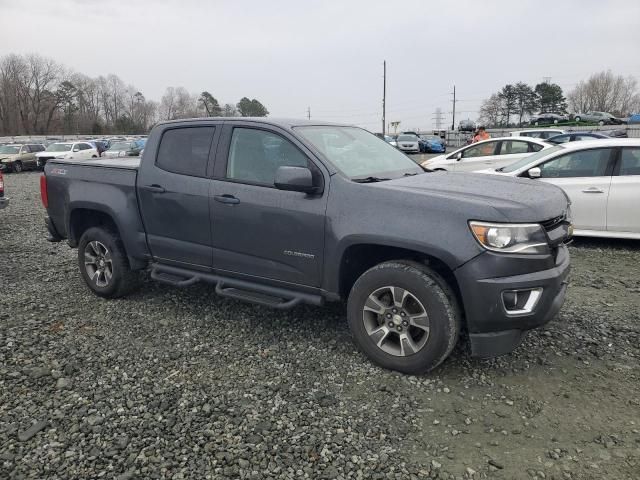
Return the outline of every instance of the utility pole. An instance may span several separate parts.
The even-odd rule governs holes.
[[[307,116],[310,121],[311,116],[310,105],[307,110]]]
[[[454,84],[452,93],[453,97],[453,101],[452,120],[452,130],[455,130],[455,119],[456,99],[456,89]]]
[[[383,61],[383,88],[382,111],[382,135],[384,136],[386,132],[385,133],[386,119],[386,61],[387,60]]]
[[[432,118],[435,122],[436,130],[441,130],[442,125],[443,121],[443,116],[442,109],[438,107],[435,111],[433,116]]]

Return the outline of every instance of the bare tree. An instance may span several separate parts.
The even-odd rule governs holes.
[[[631,113],[640,106],[640,95],[637,80],[632,77],[615,76],[609,69],[592,75],[585,81],[581,81],[568,96],[569,105],[573,111],[577,113],[591,110],[608,112],[619,116],[623,116]]]
[[[493,94],[488,99],[484,100],[480,108],[480,112],[479,119],[481,123],[487,126],[497,126],[501,121],[502,117],[501,117],[504,112],[504,108],[502,99],[499,94]]]

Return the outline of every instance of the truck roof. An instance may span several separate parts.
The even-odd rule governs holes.
[[[316,120],[283,118],[259,117],[199,117],[197,118],[192,118],[172,120],[159,122],[159,125],[190,122],[200,122],[216,120],[217,121],[233,121],[252,122],[273,125],[285,128],[289,128],[297,126],[329,125],[334,126],[353,126],[348,124],[339,123]]]

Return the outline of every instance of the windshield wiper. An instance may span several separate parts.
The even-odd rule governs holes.
[[[367,176],[369,177],[359,178],[353,178],[352,181],[358,183],[372,183],[390,180],[389,178],[384,178],[372,176]]]
[[[505,167],[501,167],[494,170],[497,172],[501,172],[503,171]]]
[[[407,172],[408,173],[404,173],[403,176],[404,177],[409,176],[413,176],[418,174],[414,172],[413,173]]]

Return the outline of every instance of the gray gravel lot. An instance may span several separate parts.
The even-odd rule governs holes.
[[[544,329],[531,333],[515,354],[489,361],[472,360],[463,345],[436,371],[424,377],[403,376],[374,367],[351,343],[342,304],[280,312],[216,297],[211,288],[200,284],[180,291],[145,280],[142,290],[125,299],[107,302],[90,294],[77,272],[76,253],[65,244],[46,243],[36,173],[6,174],[6,185],[13,202],[0,215],[0,478],[150,478],[471,479],[640,479],[640,242],[579,240],[572,246],[573,272],[567,302],[559,317]]]

